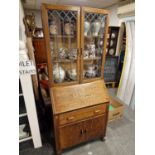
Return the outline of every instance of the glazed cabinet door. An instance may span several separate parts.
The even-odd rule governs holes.
[[[42,18],[44,30],[45,40],[46,49],[47,55],[48,67],[49,77],[49,81],[51,86],[56,85],[67,85],[77,83],[79,82],[79,50],[80,42],[79,38],[80,32],[80,8],[78,7],[66,6],[60,6],[44,4],[42,6]]]
[[[65,149],[65,148],[73,146],[82,142],[85,141],[85,138],[83,126],[83,122],[75,124],[71,125],[68,125],[60,128],[59,131],[59,138],[60,136],[59,141],[60,147],[61,149]]]
[[[108,11],[101,9],[92,8],[82,7],[81,12],[81,51],[82,55],[81,56],[81,81],[84,82],[88,82],[103,78],[103,72],[106,50],[107,39],[108,25]]]

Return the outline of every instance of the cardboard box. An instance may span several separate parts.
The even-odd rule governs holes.
[[[122,100],[121,102],[118,98],[110,96],[110,104],[109,109],[108,122],[115,120],[122,117],[123,113],[124,106],[122,102]]]

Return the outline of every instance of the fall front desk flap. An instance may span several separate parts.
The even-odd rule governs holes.
[[[57,114],[74,110],[78,109],[95,105],[103,103],[109,102],[109,97],[108,92],[105,85],[103,80],[97,80],[97,81],[89,83],[80,84],[68,86],[54,87],[51,88],[50,91],[52,99],[52,103],[53,113],[56,114]]]

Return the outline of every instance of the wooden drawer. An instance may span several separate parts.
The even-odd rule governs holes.
[[[62,125],[78,121],[84,119],[86,119],[90,117],[99,115],[105,113],[106,109],[106,104],[101,104],[103,105],[100,105],[88,108],[80,109],[75,111],[69,112],[62,114],[59,115],[59,125]]]
[[[121,117],[122,117],[123,113],[123,111],[124,107],[122,102],[116,98],[112,97],[110,97],[110,106],[111,104],[113,108],[114,109],[110,110],[109,111],[108,121],[112,121]]]

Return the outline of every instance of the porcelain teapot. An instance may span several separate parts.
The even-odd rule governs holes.
[[[96,66],[94,65],[90,65],[86,67],[88,68],[87,69],[85,73],[86,77],[91,77],[89,78],[94,77],[95,77],[97,73],[96,68]]]
[[[75,81],[77,77],[77,75],[76,68],[74,68],[67,71],[68,76],[70,79]]]

